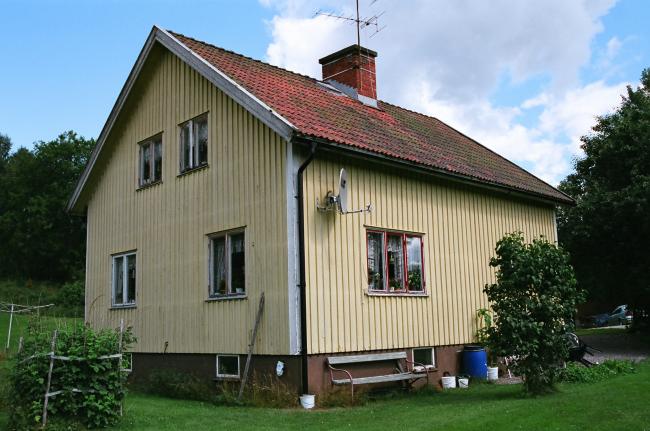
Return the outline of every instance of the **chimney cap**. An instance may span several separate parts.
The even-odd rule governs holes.
[[[318,60],[321,65],[328,63],[352,53],[356,53],[360,50],[362,54],[373,57],[374,58],[378,56],[377,52],[359,45],[355,44],[349,46],[331,54],[330,54]]]

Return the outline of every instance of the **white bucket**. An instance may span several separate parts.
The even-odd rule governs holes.
[[[456,377],[454,376],[444,376],[440,379],[442,379],[442,385],[443,389],[448,389],[457,387],[456,386]]]
[[[487,377],[488,381],[493,381],[498,380],[498,367],[488,367],[487,370]]]
[[[306,409],[312,409],[315,405],[315,396],[310,394],[303,394],[300,398],[300,402],[303,408]]]
[[[459,378],[458,381],[458,387],[461,388],[468,388],[469,383],[469,379],[467,378]]]

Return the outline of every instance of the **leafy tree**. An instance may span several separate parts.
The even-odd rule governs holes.
[[[94,144],[94,140],[87,140],[71,131],[62,134],[52,141],[36,143],[33,151],[22,148],[7,156],[4,170],[0,171],[0,254],[0,275],[53,280],[68,280],[83,269],[85,249],[85,223],[82,218],[70,216],[65,210],[67,201],[85,165]]]
[[[612,114],[598,118],[592,133],[582,138],[582,147],[586,155],[575,162],[575,172],[567,177],[559,188],[576,199],[577,206],[561,209],[558,215],[559,242],[570,252],[579,282],[588,290],[590,300],[612,306],[628,303],[635,311],[634,323],[647,329],[650,312],[650,211],[650,69],[646,69],[642,74],[640,86],[636,89],[628,87],[627,93],[618,109]]]
[[[494,322],[488,329],[488,345],[493,355],[514,357],[511,369],[524,378],[524,388],[528,393],[537,394],[549,391],[557,380],[563,360],[568,356],[565,334],[573,329],[573,319],[577,306],[583,299],[583,295],[579,289],[567,253],[543,238],[536,239],[527,245],[521,233],[513,233],[505,236],[497,242],[496,256],[490,260],[490,266],[497,268],[496,283],[485,286],[485,292],[494,312]]]

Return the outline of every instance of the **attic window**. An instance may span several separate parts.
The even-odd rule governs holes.
[[[162,134],[158,135],[139,143],[139,186],[142,187],[161,181],[162,177]]]
[[[399,232],[367,230],[367,266],[368,288],[369,292],[400,293],[424,293],[423,260],[422,235]]]
[[[208,114],[205,113],[180,125],[180,173],[207,165],[208,141],[209,134],[208,127]]]

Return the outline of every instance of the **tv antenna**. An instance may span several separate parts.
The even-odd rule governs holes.
[[[379,23],[379,17],[383,15],[385,11],[379,13],[366,18],[361,17],[360,13],[359,0],[356,0],[356,16],[348,16],[340,14],[336,14],[319,10],[313,16],[324,16],[350,22],[356,24],[357,45],[361,47],[360,38],[361,30],[368,27],[374,27],[374,32],[368,37],[372,37],[387,27],[385,25],[381,26]],[[374,0],[370,2],[370,6],[374,4],[379,0]]]
[[[316,199],[316,209],[321,212],[337,211],[342,215],[360,213],[366,212],[371,213],[373,208],[371,204],[366,205],[364,208],[356,210],[348,210],[348,179],[346,170],[343,167],[340,171],[339,182],[339,192],[336,196],[332,191],[328,191],[323,201],[324,206],[320,206],[319,199]]]

